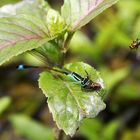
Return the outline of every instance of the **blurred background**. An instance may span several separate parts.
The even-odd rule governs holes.
[[[91,65],[100,71],[108,89],[105,99],[106,109],[99,114],[95,119],[85,119],[82,123],[74,138],[66,137],[70,140],[140,140],[140,48],[137,50],[130,50],[129,46],[135,38],[140,38],[140,0],[120,0],[117,4],[108,9],[98,16],[76,33],[72,39],[69,50],[66,57],[65,62],[83,61]],[[23,71],[17,71],[16,66],[21,63],[32,64],[36,65],[40,63],[28,54],[23,54],[13,59],[5,65],[0,67],[0,140],[54,140],[54,129],[55,125],[49,112],[45,97],[42,93],[38,86],[39,70]],[[49,4],[58,11],[63,2],[62,0],[48,0]],[[0,6],[17,2],[17,0],[0,0]]]

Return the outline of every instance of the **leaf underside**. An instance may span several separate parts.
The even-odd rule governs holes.
[[[40,74],[39,82],[39,86],[42,90],[46,97],[48,97],[48,102],[49,108],[57,125],[60,129],[63,129],[66,134],[73,136],[79,126],[82,119],[87,117],[88,118],[92,118],[96,116],[99,112],[105,108],[105,105],[102,100],[102,96],[104,95],[105,91],[104,86],[102,89],[98,94],[95,90],[94,92],[89,92],[81,90],[81,88],[80,83],[75,82],[68,79],[67,78],[66,76],[60,75],[62,77],[57,77],[47,71]],[[69,64],[65,66],[65,68],[78,73],[85,77],[86,76],[85,69],[90,75],[92,80],[95,81],[101,80],[99,73],[93,68],[90,66],[82,62],[76,62],[78,63]]]
[[[119,0],[65,0],[64,3],[64,4],[61,9],[62,16],[65,18],[63,19],[65,19],[70,31],[74,31],[80,28],[86,24],[106,9],[117,2]]]
[[[10,8],[9,13],[3,14],[3,6],[0,10],[0,65],[12,58],[14,56],[16,56],[22,53],[33,49],[41,46],[46,42],[53,39],[55,37],[50,36],[47,26],[43,18],[43,13],[46,14],[44,10],[44,9],[39,8],[39,4],[37,8],[37,5],[36,0],[34,2],[28,1],[23,1],[11,6],[12,5],[7,5],[7,10],[9,6]],[[33,13],[34,11],[35,8],[37,12]]]

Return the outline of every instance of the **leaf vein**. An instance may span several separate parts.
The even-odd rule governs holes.
[[[41,28],[39,27],[41,26],[39,26],[30,20],[25,18],[23,18],[27,21],[28,21],[34,25],[39,29],[43,32],[41,33],[43,33],[48,36],[48,34]],[[44,24],[43,23],[43,25],[44,25]]]
[[[64,83],[69,90],[71,95],[74,99],[79,107],[80,107],[79,102],[78,102],[73,94],[73,93],[71,89],[67,83],[65,81]],[[79,111],[79,110],[78,109],[78,111]]]
[[[34,34],[35,34],[40,37],[42,37],[42,36],[30,29],[18,24],[11,22],[0,22],[0,23],[12,25],[17,25],[15,26],[21,27],[21,28],[33,33]]]
[[[4,32],[10,34],[12,34],[23,37],[23,38],[29,40],[27,39],[31,39],[28,37],[31,37],[31,38],[35,36],[31,36],[27,37],[29,36],[25,36],[21,34],[16,32],[12,32],[0,29],[0,32]],[[36,36],[34,37],[38,37],[38,38],[40,37]],[[8,37],[7,36],[7,38],[8,38]]]
[[[2,49],[9,46],[13,45],[17,45],[16,44],[23,41],[24,43],[25,39],[19,39],[21,40],[14,41],[10,40],[12,41],[8,41],[10,42],[3,46],[0,46],[1,50]],[[35,39],[40,40],[39,38],[34,38],[36,37],[32,38],[29,40],[28,41]]]

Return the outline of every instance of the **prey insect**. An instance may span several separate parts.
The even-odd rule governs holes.
[[[136,41],[135,39],[129,47],[131,49],[138,49],[138,48],[140,45],[140,40],[138,39],[136,39]]]
[[[85,71],[87,75],[88,76],[84,77],[77,73],[66,69],[61,69],[53,68],[45,66],[43,67],[40,68],[44,69],[46,69],[50,71],[52,70],[53,71],[58,72],[65,75],[69,77],[75,81],[80,83],[81,89],[85,90],[86,91],[98,91],[102,89],[100,88],[102,88],[100,84],[96,82],[93,82],[90,78],[87,72],[88,71]],[[41,67],[33,66],[21,65],[23,64],[20,65],[16,68],[19,70],[23,70],[33,68],[39,68]]]

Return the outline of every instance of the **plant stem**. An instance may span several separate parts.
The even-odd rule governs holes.
[[[54,131],[55,136],[55,140],[63,140],[64,139],[64,135],[65,135],[63,131],[57,128],[59,127],[55,126]]]
[[[61,130],[60,129],[58,140],[63,140],[64,136],[64,132]]]
[[[74,33],[69,33],[66,38],[63,44],[62,51],[64,54],[65,54],[67,50],[72,37]]]
[[[69,33],[63,43],[62,49],[61,53],[62,51],[62,57],[61,66],[63,66],[64,62],[64,60],[66,53],[68,49],[69,44],[74,33]]]

